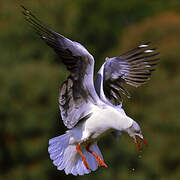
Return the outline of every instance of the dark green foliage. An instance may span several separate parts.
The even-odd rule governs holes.
[[[180,35],[180,0],[174,0],[169,1],[159,0],[144,1],[124,0],[120,1],[114,0],[75,0],[31,1],[23,5],[32,10],[34,14],[56,31],[74,40],[81,42],[94,55],[96,62],[96,72],[104,61],[106,56],[117,56],[142,42],[153,41],[154,46],[159,48],[161,55],[160,63],[150,82],[139,89],[129,88],[133,99],[124,99],[124,107],[127,113],[141,125],[144,135],[149,143],[148,149],[143,148],[143,152],[139,153],[136,145],[127,135],[123,135],[120,139],[116,140],[109,136],[100,141],[99,145],[104,155],[105,161],[109,165],[108,169],[102,168],[95,172],[81,177],[66,176],[63,171],[57,171],[49,158],[47,150],[49,139],[64,133],[66,129],[61,120],[58,105],[59,86],[67,76],[67,72],[54,52],[43,43],[24,19],[19,6],[21,2],[1,0],[0,15],[0,133],[0,179],[34,180],[39,179],[47,180],[52,179],[95,179],[152,180],[180,180],[180,148],[179,144],[180,132],[180,94]]]

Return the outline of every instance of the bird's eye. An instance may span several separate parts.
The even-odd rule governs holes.
[[[141,134],[141,130],[137,130],[136,132],[137,134]]]

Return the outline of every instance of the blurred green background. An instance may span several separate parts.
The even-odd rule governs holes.
[[[110,0],[42,0],[20,1],[0,0],[0,7],[0,180],[32,180],[41,179],[45,180],[68,179],[74,178],[83,180],[98,179],[107,180],[111,179],[120,180],[180,180],[180,147],[179,143],[180,133],[180,22],[180,0],[174,0]],[[68,73],[54,52],[47,46],[40,39],[25,21],[19,4],[31,9],[34,14],[56,31],[72,39],[80,42],[92,53],[96,61],[96,72],[104,61],[105,57],[117,56],[142,43],[152,41],[154,47],[159,47],[161,61],[151,80],[144,86],[137,89],[129,88],[133,98],[129,99],[124,98],[124,108],[128,115],[134,119],[141,125],[143,133],[149,144],[148,148],[143,148],[143,152],[139,153],[136,145],[126,134],[116,140],[110,135],[100,141],[99,145],[109,169],[101,168],[91,174],[80,177],[66,176],[64,171],[57,171],[50,160],[47,150],[49,139],[64,133],[66,129],[61,121],[58,102],[59,87],[62,81],[66,79]]]

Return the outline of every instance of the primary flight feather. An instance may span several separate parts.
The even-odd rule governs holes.
[[[66,174],[81,175],[87,174],[102,166],[107,167],[97,143],[100,138],[111,132],[117,135],[121,135],[124,132],[128,133],[136,142],[141,151],[141,147],[137,138],[138,137],[143,140],[146,145],[148,144],[143,137],[140,127],[133,119],[127,116],[122,107],[122,100],[120,95],[120,91],[128,97],[130,97],[129,93],[124,87],[124,83],[128,84],[135,87],[138,87],[147,82],[150,78],[159,60],[160,59],[155,57],[160,53],[154,53],[155,49],[149,49],[150,42],[143,44],[132,50],[117,57],[110,58],[106,58],[105,62],[101,67],[97,74],[95,83],[93,79],[94,69],[94,57],[88,52],[86,48],[79,43],[71,40],[57,33],[47,26],[45,25],[28,10],[22,5],[24,15],[26,19],[32,26],[42,39],[55,51],[70,73],[66,81],[62,83],[60,90],[59,105],[62,119],[65,125],[69,130],[63,135],[50,139],[48,151],[53,162],[58,170],[64,170]]]

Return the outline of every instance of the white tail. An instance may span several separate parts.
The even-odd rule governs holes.
[[[57,137],[53,138],[49,140],[49,144],[48,151],[50,155],[50,159],[53,160],[53,164],[58,167],[56,168],[59,170],[64,170],[66,174],[81,175],[87,174],[91,172],[91,171],[95,171],[98,167],[97,162],[94,156],[85,150],[85,147],[82,151],[87,161],[87,162],[91,169],[90,171],[85,167],[82,160],[80,156],[77,152],[76,149],[76,145],[69,145],[69,140],[71,135],[70,132],[67,132],[67,133]],[[89,148],[103,159],[102,155],[97,145],[97,143],[93,143]]]

